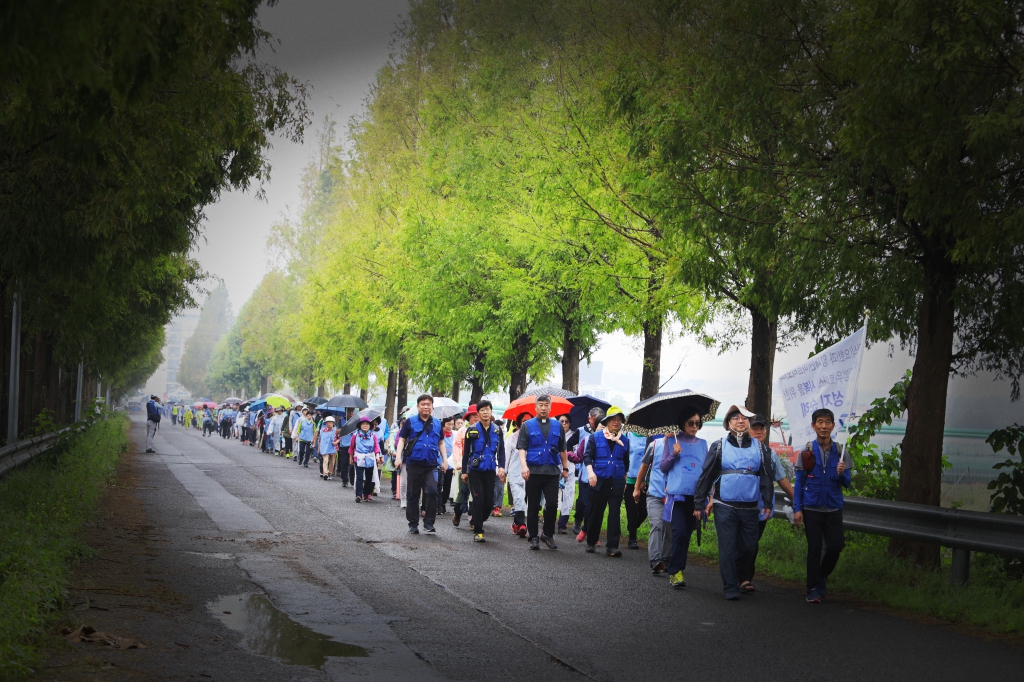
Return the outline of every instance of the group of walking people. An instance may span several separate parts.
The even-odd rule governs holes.
[[[551,396],[537,396],[534,414],[523,413],[514,422],[502,423],[488,400],[482,400],[457,417],[434,418],[432,396],[424,394],[417,398],[415,411],[399,420],[392,448],[388,420],[355,415],[351,408],[338,417],[309,408],[202,413],[203,421],[228,421],[228,436],[309,467],[311,458],[318,465],[321,479],[353,486],[357,504],[378,497],[382,471],[391,472],[391,494],[404,508],[409,533],[436,533],[437,515],[450,515],[454,527],[467,515],[474,542],[486,542],[485,523],[492,516],[501,516],[506,491],[512,514],[511,533],[528,541],[529,550],[558,550],[556,536],[571,534],[590,553],[597,553],[605,529],[604,555],[621,558],[621,509],[626,506],[627,549],[640,550],[638,533],[645,520],[649,522],[647,553],[652,575],[668,574],[671,587],[683,589],[691,538],[711,517],[717,534],[720,574],[726,600],[757,591],[753,582],[759,541],[774,511],[776,483],[792,502],[794,524],[805,527],[808,546],[806,601],[818,604],[828,593],[828,581],[843,548],[843,489],[851,486],[849,456],[831,439],[836,417],[826,408],[811,415],[817,438],[805,445],[796,459],[792,482],[785,462],[768,445],[768,420],[735,404],[726,411],[723,423],[726,435],[710,443],[698,436],[705,419],[696,405],[680,408],[677,431],[647,437],[630,431],[625,413],[617,407],[590,409],[587,424],[574,430],[567,415],[551,418]],[[358,418],[355,428],[344,426]]]

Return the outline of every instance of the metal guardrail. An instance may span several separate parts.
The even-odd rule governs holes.
[[[843,523],[846,530],[950,547],[953,551],[951,577],[952,584],[966,584],[969,578],[970,552],[975,551],[1024,558],[1024,517],[937,507],[933,506],[854,497],[846,497],[843,513]],[[776,491],[775,510],[781,513],[783,505],[789,501],[781,491]]]
[[[75,428],[75,426],[68,426],[60,430],[11,444],[0,448],[0,476],[4,475],[11,470],[37,456],[49,451],[59,442],[60,436]]]

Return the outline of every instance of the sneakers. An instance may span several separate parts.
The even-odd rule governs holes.
[[[342,484],[343,484],[343,488],[347,488],[348,487],[348,483],[347,481],[343,481]]]
[[[572,527],[572,534],[574,535],[578,535],[578,534],[581,530],[580,524],[578,523],[574,523]]]
[[[566,527],[558,527],[556,530],[557,534],[567,534],[567,532],[568,532]]]
[[[633,550],[639,549],[637,538],[631,537],[628,541],[627,545],[628,549],[635,549]]]
[[[518,524],[514,522],[511,525],[511,531],[513,535],[520,537],[526,537],[527,529],[525,525]]]
[[[821,597],[818,588],[813,588],[809,590],[806,596],[806,603],[821,603]]]
[[[452,518],[452,522],[454,526],[458,527],[460,525],[461,519],[461,515],[459,514],[455,514]]]
[[[371,495],[364,495],[364,501],[371,501]]]
[[[543,534],[542,533],[540,539],[546,546],[550,550],[557,550],[557,545],[554,540],[554,539]]]
[[[328,474],[326,477],[326,480],[331,481],[333,480],[333,476]]]
[[[150,454],[155,454],[156,451],[153,449],[147,449],[146,448],[145,453]]]
[[[425,524],[425,532],[429,534],[436,534],[436,529],[433,525],[427,526]]]
[[[670,586],[676,589],[681,589],[686,587],[683,571],[680,571],[676,573],[669,576],[669,582]]]
[[[606,556],[616,558],[622,557],[622,553],[621,550],[608,548],[606,551]]]
[[[827,586],[825,577],[819,580],[818,591],[820,598],[823,598],[827,596],[828,592]]]
[[[363,501],[361,497],[357,496],[355,497],[355,501],[356,503],[360,503]]]
[[[595,546],[591,545],[588,544],[585,550],[586,553],[595,553],[596,549]]]
[[[478,543],[482,543],[485,542],[485,538],[483,533],[478,533],[474,535],[473,541]]]
[[[529,544],[529,550],[539,550],[539,539],[535,537],[530,539]]]
[[[577,542],[583,542],[586,536],[586,532],[582,530],[581,530],[577,533],[576,538]]]
[[[419,528],[416,526],[411,526],[409,529],[409,534],[419,534]]]
[[[658,561],[651,566],[652,574],[655,575],[659,575],[666,569],[664,561]]]
[[[492,516],[500,518],[502,515],[501,507],[499,506],[495,506],[492,512]]]

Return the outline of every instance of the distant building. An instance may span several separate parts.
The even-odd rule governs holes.
[[[200,316],[200,310],[190,310],[172,320],[165,328],[165,345],[163,349],[164,360],[147,382],[146,390],[148,394],[156,394],[165,399],[177,399],[190,397],[189,392],[177,382],[177,373],[186,342],[196,329]]]

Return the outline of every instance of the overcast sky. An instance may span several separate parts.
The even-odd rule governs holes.
[[[252,193],[228,193],[207,210],[206,237],[197,254],[205,269],[225,282],[236,313],[267,271],[266,240],[272,223],[299,209],[299,178],[315,150],[315,133],[327,114],[338,122],[338,132],[345,133],[349,119],[359,114],[377,70],[385,63],[391,48],[391,33],[407,8],[407,0],[281,0],[275,7],[262,7],[259,22],[280,41],[264,59],[311,85],[310,103],[314,122],[302,146],[278,138],[271,151],[272,175],[265,187],[265,201],[258,201]],[[662,375],[666,390],[686,388],[708,392],[727,404],[745,399],[749,364],[749,345],[721,356],[685,338],[676,337],[664,345]],[[950,390],[948,427],[996,428],[1024,420],[1024,405],[1009,402],[1009,384],[988,374],[967,379],[953,379]],[[639,389],[642,341],[615,334],[603,337],[593,359],[604,361],[604,385],[618,392],[623,400],[636,399]],[[860,387],[860,409],[889,388],[912,364],[913,359],[897,348],[890,358],[889,344],[878,344],[867,351]],[[808,341],[780,353],[776,360],[776,376],[806,359],[814,343]],[[784,411],[778,396],[773,410],[780,416]]]

